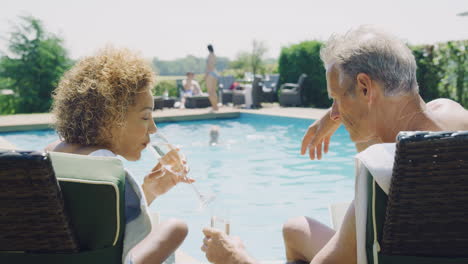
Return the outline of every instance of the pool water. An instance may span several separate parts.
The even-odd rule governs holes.
[[[341,126],[332,138],[329,153],[320,161],[312,161],[306,156],[300,156],[300,146],[303,134],[313,120],[249,114],[241,114],[240,118],[232,119],[196,121],[157,124],[159,128],[173,144],[181,146],[181,151],[186,155],[190,169],[189,175],[196,180],[196,185],[201,192],[212,192],[217,196],[215,201],[203,211],[198,210],[198,201],[194,191],[185,184],[180,184],[158,199],[151,205],[150,210],[159,212],[162,220],[172,217],[182,219],[189,224],[189,234],[181,249],[200,260],[206,259],[200,249],[203,237],[202,228],[209,225],[211,215],[229,218],[231,225],[231,234],[241,237],[247,249],[255,258],[265,260],[276,260],[285,259],[281,228],[283,223],[291,217],[307,215],[329,225],[328,204],[335,202],[351,201],[354,190],[354,164],[353,157],[356,151],[345,129]],[[53,130],[0,134],[21,149],[41,149],[58,138]],[[138,181],[142,183],[144,175],[155,165],[155,158],[145,150],[140,161],[134,162],[125,161],[125,165],[132,171]],[[219,145],[209,146],[209,131],[214,124],[220,127]]]

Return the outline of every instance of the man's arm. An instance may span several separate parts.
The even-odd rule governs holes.
[[[309,153],[310,159],[314,160],[317,156],[317,159],[321,159],[322,155],[322,148],[323,146],[323,152],[327,154],[331,135],[337,130],[341,123],[341,121],[335,121],[330,118],[331,109],[329,109],[322,117],[314,122],[308,129],[303,137],[301,149],[301,155],[304,155],[308,149]]]

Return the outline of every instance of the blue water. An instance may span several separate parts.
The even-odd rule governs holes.
[[[354,190],[354,167],[353,156],[356,152],[347,132],[341,126],[331,140],[330,152],[320,161],[311,161],[308,157],[299,155],[302,136],[313,120],[249,114],[241,114],[240,118],[234,119],[195,121],[157,124],[159,128],[173,144],[181,146],[181,151],[186,154],[191,171],[189,175],[197,180],[196,185],[202,192],[214,192],[217,197],[213,205],[201,212],[198,209],[198,202],[194,192],[188,185],[180,184],[163,196],[155,200],[149,209],[159,212],[162,219],[173,217],[185,220],[189,226],[189,234],[182,247],[184,251],[198,259],[204,260],[204,256],[200,250],[203,236],[201,230],[205,226],[209,225],[211,215],[228,217],[231,223],[231,234],[241,237],[249,252],[256,258],[266,260],[275,260],[284,259],[284,249],[281,230],[282,224],[289,218],[302,215],[310,216],[329,225],[328,204],[335,202],[351,201]],[[59,138],[53,130],[0,134],[20,148],[41,150],[45,145]],[[144,176],[155,164],[155,159],[144,150],[141,161],[124,163],[133,172],[138,181],[142,182]],[[214,124],[220,127],[220,144],[216,146],[209,146],[209,130]]]

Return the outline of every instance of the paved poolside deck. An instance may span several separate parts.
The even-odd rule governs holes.
[[[259,109],[242,109],[225,106],[220,108],[220,110],[214,113],[210,113],[210,108],[192,109],[168,109],[153,111],[153,117],[156,122],[184,121],[195,120],[215,119],[234,118],[238,117],[242,113],[249,113],[280,116],[301,118],[316,119],[322,116],[327,111],[323,109],[309,108],[298,108],[294,107],[288,108],[281,107],[276,104],[265,104],[263,108]],[[24,131],[46,129],[51,128],[54,121],[53,115],[49,113],[45,113],[41,114],[24,114],[0,116],[0,132]]]
[[[194,109],[170,109],[158,110],[153,112],[153,119],[157,122],[183,121],[213,119],[236,118],[242,113],[247,113],[279,116],[300,118],[313,119],[318,119],[327,111],[326,109],[306,108],[299,108],[295,107],[289,108],[285,108],[281,107],[276,104],[264,104],[262,109],[242,109],[224,106],[218,111],[214,113],[210,113],[210,108]],[[0,132],[8,132],[47,129],[52,128],[54,118],[52,114],[47,113],[43,114],[24,114],[4,116],[0,116]],[[205,260],[201,261],[194,258],[180,250],[177,250],[175,256],[175,264],[194,264],[209,263]],[[12,144],[0,137],[0,148],[10,149],[15,147]],[[284,263],[284,261],[260,261],[264,264],[277,264]]]

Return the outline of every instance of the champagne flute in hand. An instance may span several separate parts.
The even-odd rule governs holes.
[[[186,165],[182,163],[184,159],[179,149],[171,144],[162,133],[158,131],[151,136],[151,143],[149,149],[150,153],[151,151],[159,161],[164,168],[173,173],[181,177],[186,177]],[[200,210],[204,209],[207,205],[215,199],[215,194],[202,194],[198,189],[192,182],[188,182],[198,197]]]

